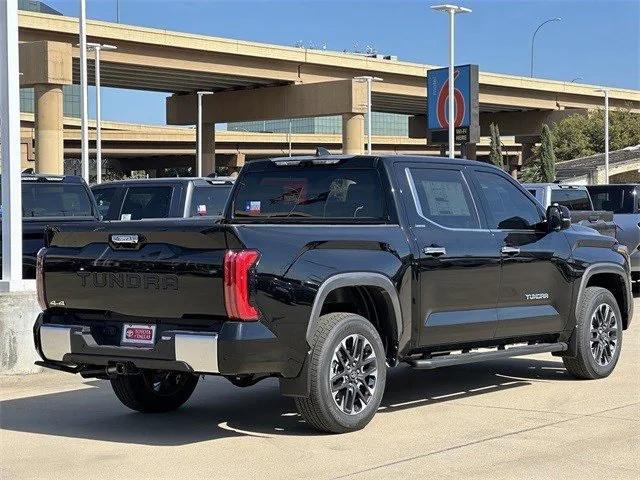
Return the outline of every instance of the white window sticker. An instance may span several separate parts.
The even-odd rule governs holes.
[[[120,221],[131,221],[131,214],[122,213]]]
[[[259,214],[261,210],[261,201],[248,201],[247,203],[246,201],[245,211],[249,213],[255,214]]]

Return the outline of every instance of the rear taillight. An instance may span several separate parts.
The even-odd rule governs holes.
[[[39,304],[42,310],[46,310],[48,307],[44,286],[44,257],[46,249],[43,247],[38,251],[36,261],[36,276],[37,296]]]
[[[259,316],[259,311],[250,303],[250,272],[252,268],[258,260],[260,255],[258,251],[252,250],[230,250],[226,252],[224,262],[224,290],[225,304],[227,315],[231,318],[248,321],[257,320]]]

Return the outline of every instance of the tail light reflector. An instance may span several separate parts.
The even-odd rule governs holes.
[[[38,251],[36,259],[36,278],[37,296],[40,307],[44,312],[48,307],[44,285],[44,258],[46,249],[43,247]]]
[[[251,269],[258,260],[260,255],[258,251],[254,250],[240,250],[236,251],[230,250],[226,252],[224,262],[224,292],[225,304],[227,315],[231,318],[248,321],[258,320],[259,316],[259,311],[250,303],[250,293],[249,286]]]

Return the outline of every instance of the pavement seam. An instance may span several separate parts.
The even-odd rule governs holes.
[[[537,430],[548,427],[570,422],[578,419],[591,417],[603,413],[639,404],[639,402],[630,403],[625,405],[600,411],[593,414],[587,414],[583,415],[575,414],[570,418],[565,419],[515,431],[509,432],[503,434],[485,438],[463,444],[453,446],[419,455],[414,456],[389,462],[365,469],[360,470],[336,477],[332,477],[332,480],[338,480],[388,467],[439,454],[448,452],[483,443]],[[541,412],[544,413],[553,413],[551,412]]]

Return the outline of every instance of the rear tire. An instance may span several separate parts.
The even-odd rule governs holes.
[[[587,287],[582,296],[582,305],[578,305],[576,330],[575,330],[577,353],[575,357],[563,357],[563,362],[568,372],[575,377],[581,379],[595,379],[607,377],[613,370],[619,358],[622,342],[622,333],[623,329],[621,313],[615,297],[609,290],[599,287]]]
[[[189,373],[145,370],[139,375],[121,375],[111,379],[111,384],[117,398],[126,406],[133,410],[145,413],[159,413],[171,411],[177,409],[189,399],[198,382],[198,376]]]
[[[379,334],[372,324],[361,316],[350,313],[330,313],[319,318],[311,349],[308,372],[310,385],[310,397],[297,397],[294,402],[300,414],[312,427],[323,432],[343,433],[361,429],[368,424],[375,414],[379,406],[384,392],[386,377],[386,360],[384,348]]]

